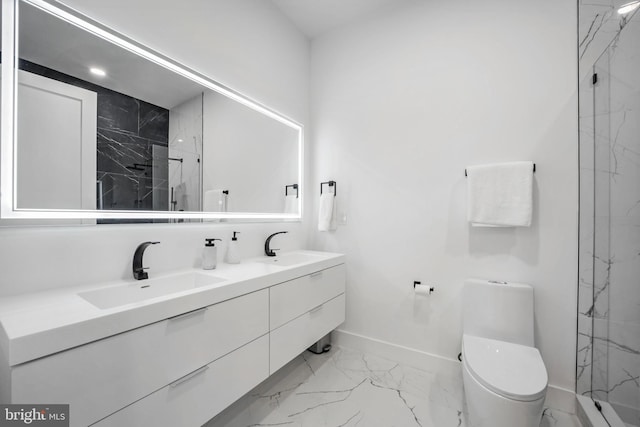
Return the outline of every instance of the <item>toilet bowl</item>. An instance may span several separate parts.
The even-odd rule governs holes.
[[[463,379],[470,423],[471,427],[539,427],[545,398],[548,378],[546,370],[539,352],[536,348],[478,337],[463,335]]]
[[[533,345],[533,289],[527,285],[471,279],[465,282],[463,335],[462,340],[462,373],[468,417],[470,427],[539,427],[547,388],[548,376],[540,353]]]

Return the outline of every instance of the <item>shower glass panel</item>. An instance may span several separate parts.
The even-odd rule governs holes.
[[[602,413],[606,420],[608,411],[612,410],[629,426],[640,426],[640,14],[636,13],[593,66],[593,72],[580,84],[580,198],[580,261],[577,392],[598,402],[598,407],[606,406]]]

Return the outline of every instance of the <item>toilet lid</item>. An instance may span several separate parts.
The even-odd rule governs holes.
[[[469,335],[463,335],[463,360],[471,373],[481,384],[501,396],[521,401],[533,401],[545,395],[548,379],[547,372],[539,352],[536,348]]]

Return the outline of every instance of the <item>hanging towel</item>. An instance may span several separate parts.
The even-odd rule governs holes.
[[[323,193],[320,197],[319,219],[318,226],[318,231],[331,231],[336,229],[336,217],[335,210],[336,206],[335,199],[335,195],[332,193],[326,192],[328,193]]]
[[[285,204],[284,213],[287,214],[297,214],[298,212],[298,199],[295,194],[290,194],[285,196]]]
[[[181,211],[189,211],[188,205],[188,201],[187,188],[186,183],[182,182],[175,187],[174,192],[174,199],[176,202],[176,210]]]
[[[467,167],[468,205],[468,212],[467,219],[474,226],[490,226],[505,227],[520,226],[527,227],[531,226],[532,212],[533,162],[528,161],[472,166]]]

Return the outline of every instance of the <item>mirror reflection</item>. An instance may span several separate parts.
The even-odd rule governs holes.
[[[125,211],[178,211],[296,213],[298,209],[297,195],[300,172],[300,128],[258,111],[92,34],[25,2],[20,2],[18,29],[19,59],[16,164],[17,207],[21,209],[74,209]]]

